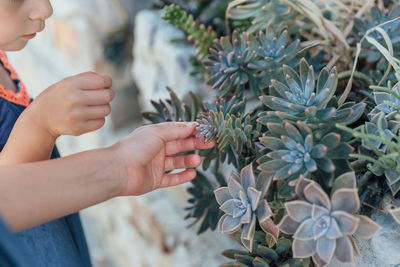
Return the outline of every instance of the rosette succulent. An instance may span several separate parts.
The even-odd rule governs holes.
[[[259,267],[266,267],[270,266],[273,267],[278,266],[303,267],[306,265],[303,259],[293,259],[291,253],[291,249],[292,243],[289,239],[282,237],[273,244],[267,243],[268,236],[264,233],[260,231],[256,231],[254,238],[254,242],[253,251],[246,251],[230,249],[223,252],[222,251],[222,255],[235,261],[223,264],[222,267],[250,266]]]
[[[222,37],[214,41],[214,47],[210,49],[207,57],[202,64],[212,73],[212,77],[208,80],[208,84],[218,91],[218,95],[224,97],[234,92],[238,95],[242,94],[245,88],[246,84],[258,95],[261,93],[258,82],[259,72],[257,62],[260,60],[255,51],[252,51],[248,46],[248,34],[244,33],[241,34],[235,31],[232,36],[232,41],[229,40],[229,37]]]
[[[345,122],[349,124],[355,121],[361,116],[365,106],[365,103],[346,103],[338,108],[334,96],[338,82],[336,68],[331,69],[329,72],[325,69],[321,70],[316,82],[313,67],[309,65],[304,58],[300,61],[299,74],[289,66],[283,65],[283,72],[285,76],[286,84],[276,80],[271,81],[270,95],[261,96],[260,98],[267,107],[274,110],[260,113],[260,122],[270,122],[275,117],[294,121],[301,120],[316,123],[329,121],[330,123],[339,122]]]
[[[386,91],[380,91],[374,92],[374,100],[376,105],[369,115],[371,119],[382,112],[385,114],[385,118],[389,120],[393,119],[397,113],[399,115],[400,103],[400,86],[398,82],[392,89],[390,84],[386,87],[375,87],[378,89],[383,89]]]
[[[220,204],[220,209],[225,213],[221,218],[218,224],[219,231],[226,234],[233,234],[241,229],[241,243],[250,251],[252,251],[253,245],[253,241],[257,220],[264,230],[268,232],[277,239],[279,233],[278,229],[270,217],[273,215],[268,203],[264,198],[272,181],[272,177],[262,172],[256,180],[252,167],[252,163],[241,170],[240,177],[233,172],[228,181],[228,187],[221,187],[215,190],[216,201]]]
[[[332,159],[346,159],[353,150],[351,146],[346,143],[341,141],[341,136],[335,132],[330,132],[318,139],[310,128],[305,124],[299,121],[295,125],[283,120],[283,125],[279,123],[267,123],[268,130],[269,135],[260,138],[261,144],[265,146],[266,150],[262,153],[266,154],[258,160],[260,170],[275,174],[273,178],[280,179],[285,179],[289,177],[298,177],[299,174],[312,173],[318,170],[332,174],[335,170],[335,166]]]
[[[250,34],[250,44],[253,49],[261,59],[257,64],[262,71],[261,87],[264,88],[270,85],[272,79],[277,79],[281,76],[283,76],[282,67],[284,64],[293,68],[299,64],[300,60],[296,57],[300,50],[299,47],[299,39],[291,43],[288,42],[288,33],[286,29],[278,31],[271,26],[269,26],[265,31],[261,31],[255,36]]]
[[[228,18],[235,20],[244,20],[251,19],[251,25],[248,30],[249,33],[252,33],[264,30],[266,28],[270,25],[279,25],[293,17],[293,13],[290,8],[284,3],[278,0],[245,0],[235,7],[228,10]]]
[[[203,167],[208,165],[211,159],[217,158],[222,162],[228,161],[228,164],[233,164],[236,168],[241,169],[254,159],[254,156],[259,149],[258,137],[260,136],[261,125],[256,123],[256,116],[252,113],[245,114],[246,101],[233,97],[228,101],[220,100],[213,104],[207,105],[208,112],[203,112],[198,120],[198,136],[205,137],[206,142],[216,141],[217,145],[214,149],[210,151],[200,152],[205,158],[203,162]]]
[[[177,96],[171,89],[167,87],[170,95],[170,99],[165,100],[161,100],[158,102],[152,100],[151,103],[155,110],[151,112],[143,112],[142,116],[153,123],[157,123],[175,121],[192,121],[196,120],[197,116],[205,109],[202,100],[196,95],[192,92],[188,92],[191,100],[190,104],[184,103]]]
[[[298,65],[299,61],[296,56],[299,52],[299,41],[288,43],[287,30],[275,30],[272,26],[267,28],[265,32],[260,32],[256,35],[252,35],[244,33],[240,34],[235,31],[232,36],[232,43],[227,37],[223,37],[215,41],[214,47],[210,49],[210,52],[203,64],[211,72],[212,76],[207,83],[218,90],[218,94],[223,97],[233,94],[240,96],[247,87],[253,90],[256,96],[261,95],[263,90],[269,86],[272,77],[278,77],[282,76],[282,65],[285,64],[289,66],[294,67]]]
[[[379,136],[382,131],[386,140],[391,141],[396,134],[399,128],[399,124],[396,120],[391,120],[387,121],[385,117],[382,117],[378,128],[378,121],[380,117],[379,114],[383,113],[379,113],[373,115],[370,122],[365,122],[365,131],[367,135],[372,135]],[[382,140],[372,140],[362,139],[362,146],[368,150],[376,149],[384,153],[387,149],[387,144],[383,143]],[[373,147],[369,146],[372,145]]]
[[[389,13],[389,10],[380,11],[377,6],[372,7],[369,13],[370,19],[365,16],[361,19],[357,18],[354,19],[354,30],[359,41],[366,33],[366,31],[380,24],[384,23],[384,25],[380,26],[388,35],[392,44],[394,52],[394,56],[399,57],[400,55],[400,20],[396,20],[391,23],[385,23],[398,17],[400,16],[400,4],[396,4],[398,5],[393,6]],[[360,57],[365,58],[368,62],[373,63],[378,63],[377,66],[378,69],[382,70],[386,69],[387,65],[386,61],[378,49],[374,46],[367,42],[363,42]],[[369,34],[369,36],[379,41],[380,44],[386,47],[386,44],[383,38],[379,32],[374,31]]]
[[[336,179],[331,192],[331,199],[316,182],[301,176],[297,182],[296,189],[296,193],[301,199],[285,203],[286,210],[287,214],[283,217],[279,225],[280,230],[287,234],[293,235],[293,245],[292,249],[294,258],[306,258],[311,257],[317,266],[327,266],[334,257],[343,263],[353,263],[354,259],[353,252],[355,244],[352,240],[354,234],[365,239],[370,239],[381,227],[366,216],[356,214],[360,206],[360,202],[357,191],[355,175],[352,171],[342,175]]]

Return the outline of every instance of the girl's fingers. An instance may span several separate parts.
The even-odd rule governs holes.
[[[201,160],[200,156],[195,154],[190,154],[192,155],[187,155],[170,157],[166,157],[165,160],[165,171],[169,171],[177,169],[182,169],[193,168],[197,167],[201,164]]]
[[[105,104],[107,105],[96,106],[92,106],[83,108],[82,114],[84,114],[84,117],[89,120],[101,119],[107,116],[111,113],[111,108],[109,104]]]
[[[190,181],[196,177],[196,171],[192,169],[190,169],[177,173],[171,174],[167,174],[163,175],[159,188],[174,186],[185,183],[189,181]]]
[[[200,138],[192,137],[190,138],[183,139],[171,141],[166,144],[166,155],[171,156],[169,155],[174,155],[179,153],[184,152],[196,150],[207,149],[214,147],[215,143],[216,142],[213,142],[206,144],[203,137]]]
[[[188,138],[189,136],[193,135],[197,124],[196,122],[165,122],[163,123],[155,124],[145,127],[146,131],[149,131],[149,135],[152,131],[154,135],[156,135],[166,143],[177,140],[182,139]]]
[[[100,75],[96,73],[92,72],[86,72],[67,78],[71,82],[75,83],[79,88],[86,90],[94,90],[102,88],[110,88],[112,85],[112,80],[110,76],[106,75]]]
[[[81,127],[83,127],[82,132],[89,132],[94,131],[101,128],[105,123],[105,119],[103,118],[101,119],[97,119],[85,121],[84,125]]]
[[[85,105],[92,106],[105,105],[110,103],[113,99],[114,98],[114,94],[113,90],[109,89],[101,89],[99,90],[86,90],[82,91],[84,102]]]

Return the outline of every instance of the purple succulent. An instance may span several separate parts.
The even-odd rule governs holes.
[[[252,163],[241,170],[240,176],[233,172],[228,181],[228,187],[220,187],[214,191],[216,198],[221,210],[225,212],[219,221],[218,228],[220,232],[227,234],[232,234],[242,229],[241,238],[242,244],[250,251],[252,251],[253,241],[257,218],[262,229],[270,234],[277,239],[279,234],[279,230],[270,217],[274,215],[264,197],[267,192],[272,180],[271,176],[265,173],[261,173],[256,180],[253,170]]]
[[[296,186],[296,194],[302,199],[285,203],[287,213],[282,219],[279,225],[280,231],[288,234],[292,234],[294,239],[292,249],[294,258],[305,258],[312,257],[315,264],[319,267],[328,265],[334,256],[342,263],[354,263],[352,236],[353,234],[365,239],[369,239],[381,228],[375,222],[365,216],[355,214],[358,210],[360,206],[360,202],[357,191],[356,185],[356,181],[354,172],[349,172],[340,176],[336,179],[331,192],[331,197],[330,199],[318,183],[302,176],[299,179]]]

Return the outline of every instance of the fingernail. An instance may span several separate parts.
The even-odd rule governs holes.
[[[187,127],[191,127],[196,126],[199,124],[196,122],[187,122],[185,123]]]

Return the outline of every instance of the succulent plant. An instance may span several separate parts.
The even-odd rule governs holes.
[[[316,83],[313,67],[309,65],[304,58],[300,61],[299,74],[290,67],[286,65],[282,66],[286,81],[286,85],[278,80],[272,80],[272,85],[270,89],[270,95],[261,96],[260,99],[267,107],[274,110],[260,113],[260,123],[274,122],[274,118],[284,119],[294,121],[300,120],[312,123],[326,122],[330,124],[337,122],[343,122],[350,124],[357,120],[362,114],[365,107],[364,103],[357,104],[350,102],[344,104],[339,107],[334,97],[338,81],[336,69],[335,67],[328,72],[325,68],[321,71]]]
[[[374,99],[376,105],[369,115],[372,119],[378,115],[382,112],[385,114],[385,118],[389,120],[393,119],[397,113],[399,115],[400,103],[400,85],[398,82],[392,89],[390,81],[387,87],[379,87],[371,86],[378,90],[386,90],[384,91],[377,91],[373,93]]]
[[[218,95],[222,97],[226,96],[234,92],[238,95],[242,94],[247,83],[257,96],[261,93],[261,89],[259,87],[259,72],[257,62],[260,60],[255,51],[252,51],[248,46],[248,34],[244,33],[240,34],[236,31],[232,34],[232,41],[229,40],[229,37],[222,37],[214,41],[214,47],[210,49],[209,54],[203,63],[213,76],[208,80],[208,84],[218,91]]]
[[[227,146],[231,145],[236,152],[240,154],[245,146],[250,147],[252,139],[251,136],[253,129],[250,119],[250,115],[244,116],[246,104],[245,100],[234,97],[229,101],[219,100],[213,105],[208,105],[208,112],[202,113],[201,115],[201,119],[198,119],[199,126],[198,127],[199,133],[198,135],[206,138],[206,143],[210,142],[214,140],[216,141],[220,150],[224,150]]]
[[[305,262],[301,259],[292,259],[292,253],[291,251],[292,241],[286,238],[282,237],[275,243],[271,245],[266,241],[269,236],[260,231],[256,231],[254,239],[253,252],[238,250],[230,249],[223,252],[222,251],[222,255],[235,261],[223,264],[222,267],[246,266],[257,267],[264,267],[268,266],[275,267],[282,266],[299,267],[303,267]]]
[[[195,179],[191,181],[193,186],[188,188],[188,192],[191,196],[188,201],[191,205],[184,209],[189,212],[184,219],[194,218],[196,220],[189,225],[191,226],[198,222],[202,220],[201,224],[198,231],[198,235],[202,233],[208,229],[215,230],[218,222],[223,213],[219,210],[219,206],[216,200],[214,193],[214,188],[211,183],[207,180],[206,176],[200,172],[197,172],[197,175]]]
[[[202,60],[207,54],[209,49],[212,45],[215,38],[216,38],[216,34],[210,26],[206,28],[205,24],[201,24],[197,21],[194,21],[193,15],[188,16],[186,12],[176,5],[172,4],[164,8],[165,13],[162,18],[169,23],[174,25],[179,28],[182,28],[188,35],[188,42],[194,42],[197,51],[196,55]]]
[[[191,101],[190,105],[183,103],[171,89],[166,87],[170,94],[170,99],[165,101],[161,100],[159,102],[151,101],[151,103],[155,109],[155,112],[143,112],[142,116],[153,123],[157,123],[173,121],[195,121],[198,116],[200,112],[204,111],[205,109],[203,102],[199,97],[192,92],[189,92],[189,94]]]
[[[380,24],[387,22],[396,18],[400,16],[400,4],[396,4],[398,5],[393,6],[390,12],[388,10],[380,11],[377,6],[372,7],[369,13],[370,19],[365,16],[361,19],[357,18],[354,19],[354,30],[359,41],[366,33],[366,31]],[[367,42],[363,42],[362,47],[363,48],[360,55],[361,58],[366,58],[367,61],[371,63],[377,63],[377,68],[382,70],[386,69],[387,66],[385,58],[382,55],[374,46]],[[399,57],[400,55],[400,20],[398,20],[382,25],[381,27],[388,35],[392,44],[394,52],[394,56]],[[384,46],[386,47],[386,45],[382,35],[376,31],[369,33],[369,36],[375,39]]]
[[[299,39],[289,44],[288,41],[288,33],[287,29],[282,30],[278,30],[270,25],[265,31],[260,31],[256,36],[250,35],[250,39],[249,41],[252,48],[261,59],[257,64],[262,71],[261,86],[263,88],[270,86],[272,78],[280,80],[280,76],[283,76],[282,67],[284,64],[293,68],[299,65],[300,60],[296,57],[300,50],[299,47]]]
[[[287,234],[293,235],[293,245],[292,249],[294,258],[306,258],[311,257],[317,266],[327,266],[334,257],[343,263],[354,263],[353,251],[356,244],[352,242],[353,234],[365,239],[369,239],[381,228],[375,222],[365,216],[354,214],[359,210],[360,202],[356,187],[356,180],[354,172],[350,172],[342,175],[336,179],[331,194],[331,199],[317,183],[301,176],[297,182],[296,189],[296,193],[301,199],[285,203],[287,215],[283,217],[279,225],[280,230]]]
[[[240,2],[240,4],[235,7],[228,10],[228,18],[235,20],[245,20],[252,19],[251,26],[248,30],[249,33],[253,33],[255,32],[262,31],[270,25],[281,25],[289,20],[293,15],[293,11],[284,3],[278,0],[246,0]]]
[[[365,122],[365,128],[366,134],[371,135],[380,136],[380,131],[382,130],[385,136],[388,141],[392,140],[395,135],[396,135],[399,128],[399,123],[394,120],[387,121],[384,116],[381,122],[381,129],[378,128],[378,121],[380,117],[379,114],[383,113],[379,113],[372,117],[370,122]],[[368,140],[362,139],[362,146],[369,150],[374,149],[369,145],[371,144],[378,150],[384,153],[387,149],[387,145],[380,140]],[[386,109],[381,106],[380,109]]]
[[[279,232],[271,218],[273,214],[267,202],[264,197],[268,190],[272,180],[271,176],[262,173],[258,176],[257,181],[251,164],[241,170],[240,176],[233,172],[228,181],[228,187],[221,187],[215,190],[216,201],[220,204],[220,209],[225,213],[221,218],[218,224],[218,228],[221,233],[228,234],[233,234],[241,229],[241,241],[245,248],[252,252],[253,246],[253,240],[257,220],[262,227],[277,239]]]
[[[218,90],[218,94],[223,97],[233,93],[238,96],[242,95],[244,90],[248,87],[254,91],[257,96],[261,95],[263,90],[269,86],[271,77],[278,77],[282,76],[282,64],[286,64],[293,67],[297,66],[299,61],[296,56],[299,51],[298,45],[299,41],[288,44],[287,31],[279,31],[271,26],[267,28],[265,32],[260,32],[255,36],[244,33],[240,34],[236,31],[232,34],[232,43],[227,36],[215,41],[214,48],[210,49],[210,53],[207,58],[203,63],[212,74],[208,82],[213,88]]]
[[[283,125],[279,123],[267,123],[268,131],[269,135],[260,138],[261,144],[265,146],[264,156],[258,159],[259,165],[259,169],[266,172],[273,173],[275,179],[285,179],[289,177],[297,177],[301,174],[312,173],[318,170],[332,174],[335,170],[335,166],[332,159],[347,159],[349,154],[353,151],[352,147],[346,143],[341,141],[341,137],[338,133],[331,132],[317,139],[310,128],[299,120],[294,127],[294,125],[284,120]]]

